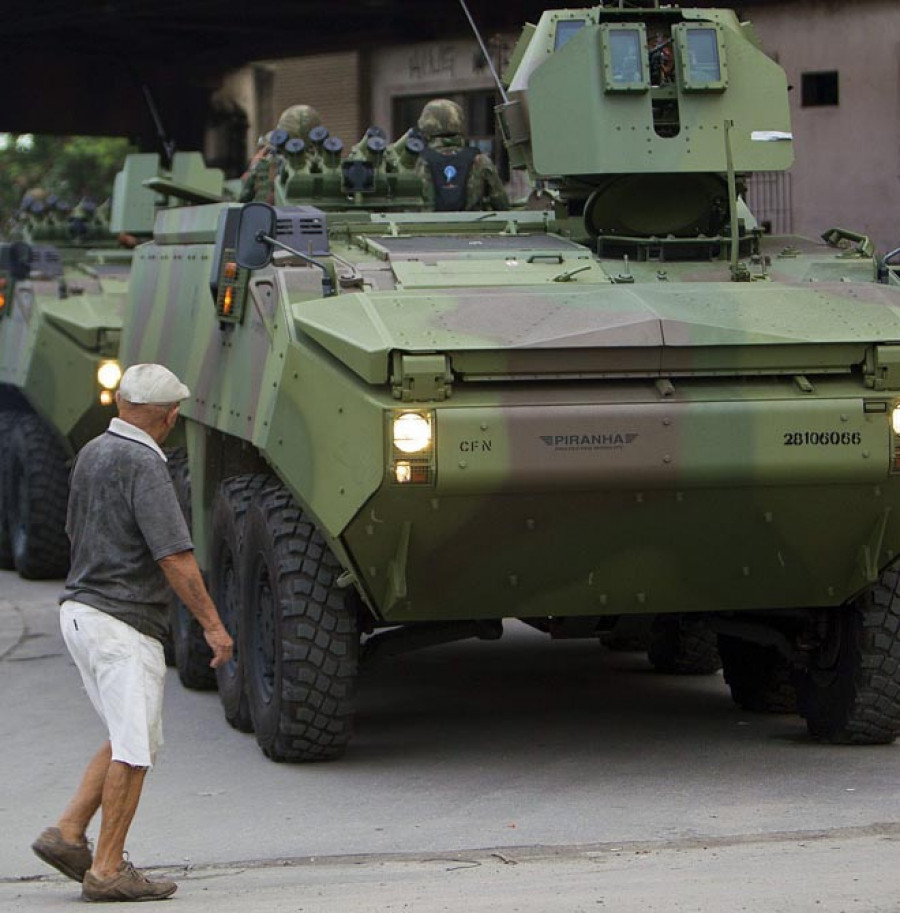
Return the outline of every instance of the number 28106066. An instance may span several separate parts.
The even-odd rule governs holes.
[[[830,431],[791,431],[783,432],[783,446],[859,446],[862,442],[862,436],[860,431],[843,431],[834,430]]]

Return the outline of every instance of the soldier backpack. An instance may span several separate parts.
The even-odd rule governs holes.
[[[435,191],[435,211],[463,211],[466,207],[466,187],[469,174],[478,152],[476,148],[468,146],[449,154],[430,148],[423,150],[422,155],[429,167]]]

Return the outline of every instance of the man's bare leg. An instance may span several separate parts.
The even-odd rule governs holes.
[[[138,805],[147,768],[135,767],[113,759],[109,764],[102,791],[101,826],[91,873],[98,878],[107,879],[115,875],[122,861],[127,834]]]
[[[97,752],[88,765],[76,792],[61,816],[57,824],[64,840],[71,843],[82,842],[88,825],[101,804],[104,785],[111,760],[111,745],[107,741]]]

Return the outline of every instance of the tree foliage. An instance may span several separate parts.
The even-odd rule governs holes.
[[[39,187],[75,205],[83,198],[88,198],[99,204],[110,198],[115,175],[121,168],[126,155],[136,150],[125,138],[73,136],[67,137],[35,135],[31,138],[7,133],[0,148],[0,224],[4,225],[12,212],[16,210],[27,191]]]

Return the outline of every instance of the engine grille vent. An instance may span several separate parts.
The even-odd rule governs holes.
[[[282,208],[277,209],[276,234],[278,240],[304,254],[314,256],[327,254],[329,249],[326,213],[319,209],[311,206],[298,206],[300,207]]]
[[[48,278],[55,278],[63,274],[63,267],[61,257],[57,249],[51,246],[36,245],[31,248],[30,268],[32,275]]]

